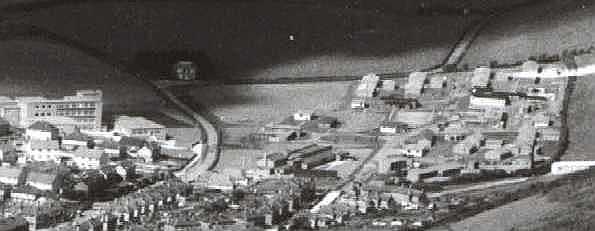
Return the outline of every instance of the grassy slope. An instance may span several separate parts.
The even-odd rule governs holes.
[[[62,46],[39,41],[30,41],[11,40],[0,42],[0,71],[0,95],[13,96],[38,95],[59,96],[66,94],[73,94],[75,89],[102,89],[104,94],[105,111],[118,111],[146,107],[146,105],[153,105],[160,100],[149,85],[129,75],[117,72],[114,68],[75,50]]]
[[[340,5],[334,6],[322,6],[318,4],[295,4],[261,1],[251,3],[233,2],[152,1],[140,4],[132,2],[74,3],[41,10],[26,17],[23,21],[46,28],[59,34],[76,39],[124,60],[129,60],[139,51],[178,49],[198,50],[210,57],[218,75],[233,78],[252,76],[264,77],[361,74],[369,72],[409,71],[438,64],[446,55],[470,19],[457,16],[443,16],[421,17],[410,11],[389,12],[377,11],[368,8],[358,9],[346,9]],[[289,34],[295,34],[296,41],[288,41]]]
[[[537,56],[544,53],[553,54],[561,53],[563,49],[586,48],[595,44],[595,8],[593,1],[583,0],[568,1],[564,0],[553,0],[546,3],[528,7],[523,7],[500,16],[492,20],[491,24],[480,35],[470,48],[462,62],[475,65],[488,63],[492,60],[496,60],[501,63],[510,63],[526,59],[530,56]]]
[[[595,115],[595,93],[593,89],[595,89],[595,75],[577,79],[576,87],[569,99],[568,119],[569,137],[569,145],[565,155],[561,157],[564,160],[595,160],[595,141],[595,131],[593,127],[595,124],[595,120],[592,115]]]

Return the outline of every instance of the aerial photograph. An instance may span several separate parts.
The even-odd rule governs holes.
[[[595,0],[0,0],[0,231],[288,231],[292,230],[365,231],[595,231]]]

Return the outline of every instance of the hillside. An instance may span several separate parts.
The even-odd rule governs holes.
[[[25,96],[30,95],[61,96],[67,94],[73,94],[76,89],[102,89],[104,94],[104,108],[105,112],[126,111],[147,108],[147,104],[153,106],[160,101],[150,85],[131,76],[117,71],[113,67],[73,49],[60,45],[34,40],[9,40],[0,42],[0,71],[0,96]]]
[[[341,4],[301,4],[295,1],[252,1],[148,1],[140,3],[132,1],[85,2],[81,3],[69,3],[41,9],[30,13],[20,21],[42,27],[51,31],[84,43],[88,46],[104,51],[123,61],[134,61],[137,54],[178,50],[199,54],[208,58],[205,69],[214,69],[208,77],[219,76],[228,78],[335,75],[357,75],[372,72],[385,72],[408,71],[430,67],[440,63],[468,24],[477,17],[466,17],[455,15],[418,16],[415,12],[380,10],[373,7],[345,7]],[[289,39],[290,34],[294,36],[294,41]]]
[[[595,7],[593,1],[583,0],[550,0],[543,3],[519,8],[501,15],[493,20],[480,35],[467,52],[462,62],[474,65],[484,65],[494,60],[500,63],[513,63],[520,60],[525,60],[531,56],[538,56],[542,54],[559,54],[565,49],[583,49],[595,45]]]

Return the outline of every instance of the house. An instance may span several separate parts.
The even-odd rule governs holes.
[[[49,191],[56,190],[59,188],[57,184],[57,175],[55,174],[42,173],[34,172],[30,172],[27,177],[26,184],[31,186],[40,190]]]
[[[414,143],[412,144],[404,144],[400,149],[400,153],[407,156],[419,158],[423,157],[429,150],[429,148],[426,144],[422,143]]]
[[[374,94],[379,82],[379,78],[376,74],[371,73],[362,77],[355,91],[355,95],[360,98],[370,98],[374,96]]]
[[[380,133],[388,134],[392,134],[403,133],[407,132],[408,128],[408,127],[406,124],[398,122],[387,121],[383,121],[380,125],[379,129]]]
[[[551,119],[550,116],[549,116],[544,113],[539,113],[533,117],[534,123],[534,127],[537,128],[544,128],[549,127],[551,123]]]
[[[453,150],[454,153],[459,154],[467,155],[472,153],[478,150],[484,138],[483,137],[481,133],[477,132],[476,132],[471,135],[466,137],[463,141],[454,145]]]
[[[286,155],[282,153],[275,153],[269,154],[265,153],[264,156],[257,159],[257,166],[263,168],[269,168],[267,169],[273,168],[280,167],[286,164],[288,159]]]
[[[473,71],[473,75],[471,81],[472,87],[482,88],[486,88],[488,87],[491,75],[491,69],[486,67],[478,67]]]
[[[560,137],[560,130],[557,128],[548,127],[548,128],[539,129],[538,131],[539,137],[540,140],[545,141],[559,141]]]
[[[353,98],[351,102],[351,109],[365,109],[366,107],[365,102],[366,101],[360,98]]]
[[[424,84],[426,83],[427,79],[428,73],[424,72],[412,72],[408,77],[408,81],[406,85],[405,86],[405,94],[411,96],[415,97],[416,96],[420,96],[423,90]]]
[[[59,141],[57,140],[42,140],[32,139],[25,143],[23,149],[25,152],[25,161],[50,161],[59,162],[61,157],[64,156],[64,152],[60,150]]]
[[[85,146],[79,146],[71,152],[66,153],[70,158],[73,164],[77,166],[82,169],[99,169],[102,163],[107,161],[107,156],[103,149],[90,149]]]
[[[137,137],[154,137],[158,140],[165,140],[166,136],[166,127],[153,121],[147,119],[143,117],[118,116],[114,123],[114,132],[118,132],[124,134],[128,136]]]
[[[428,201],[424,191],[416,189],[403,187],[399,185],[387,185],[382,181],[373,181],[368,183],[364,188],[368,195],[368,199],[374,207],[382,207],[381,205],[386,203],[389,200],[395,201],[398,205],[403,206],[415,205],[420,206],[424,204]]]
[[[312,120],[313,114],[313,112],[311,111],[303,111],[301,110],[293,114],[293,119],[297,121],[307,121]]]
[[[378,161],[378,165],[377,172],[380,174],[395,174],[400,175],[406,172],[407,169],[410,161],[409,159],[400,155],[388,155]]]
[[[443,75],[432,75],[432,78],[431,76],[430,81],[429,88],[436,89],[446,88],[447,86],[447,76]]]
[[[19,168],[9,167],[4,166],[0,166],[0,183],[8,185],[12,185],[14,186],[18,184],[19,177],[23,169]]]
[[[318,127],[318,128],[325,129],[335,128],[338,126],[339,122],[337,118],[335,117],[326,116],[322,116],[317,119]]]
[[[145,145],[139,149],[138,150],[129,152],[128,154],[135,158],[143,159],[145,163],[146,162],[151,162],[155,161],[153,157],[154,155],[154,150],[147,146],[149,145]]]
[[[26,128],[25,132],[25,136],[29,139],[36,140],[54,140],[58,139],[59,135],[59,129],[50,123],[46,121],[37,121]]]
[[[422,168],[412,168],[407,171],[407,179],[411,182],[418,182],[425,179],[440,176],[451,176],[455,173],[460,173],[460,170],[464,168],[464,165],[456,162],[448,162],[443,164],[433,165],[428,167]]]
[[[484,156],[485,159],[495,161],[500,161],[509,158],[513,156],[511,152],[509,150],[503,149],[493,149],[495,150],[490,150],[485,153]]]

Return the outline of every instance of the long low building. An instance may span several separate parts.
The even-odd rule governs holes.
[[[559,162],[554,162],[551,166],[551,172],[549,172],[553,175],[561,175],[568,174],[580,171],[586,170],[590,168],[595,167],[595,161],[557,161]]]

